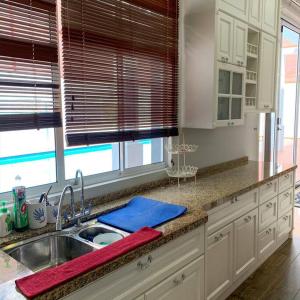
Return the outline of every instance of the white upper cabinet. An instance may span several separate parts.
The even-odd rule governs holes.
[[[217,58],[220,62],[234,64],[240,66],[246,66],[247,62],[247,43],[248,25],[240,21],[236,20],[228,15],[218,11],[218,23],[217,46]]]
[[[219,12],[218,17],[218,36],[217,45],[218,49],[217,58],[219,61],[228,63],[232,63],[233,49],[233,38],[234,26],[234,22],[233,18],[225,14]]]
[[[265,110],[268,111],[273,108],[275,94],[276,78],[275,79],[276,73],[276,39],[272,36],[263,32],[262,31],[261,38],[260,61],[259,75],[260,73],[259,80],[259,86],[258,109],[261,111]]]
[[[223,11],[233,16],[238,16],[239,19],[246,21],[248,21],[248,0],[218,0],[218,8]]]
[[[247,24],[244,23],[237,20],[235,20],[234,23],[234,36],[233,41],[234,39],[233,54],[233,63],[240,66],[246,66],[247,62],[247,42],[248,28]]]
[[[277,35],[278,25],[278,20],[279,0],[263,0],[262,3],[262,30],[266,32],[276,36]]]
[[[262,16],[262,4],[264,0],[252,0],[250,1],[249,2],[249,18],[248,20],[249,24],[254,26],[260,29],[261,28]]]

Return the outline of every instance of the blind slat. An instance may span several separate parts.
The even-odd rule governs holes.
[[[65,120],[66,137],[69,145],[93,144],[178,135],[177,113],[178,46],[178,0],[113,0],[109,1],[99,0],[60,0],[61,21],[61,44],[62,68],[64,84]]]
[[[55,2],[40,0],[2,0],[0,3],[0,131],[20,130],[27,129],[57,127],[61,126],[61,107],[59,93],[59,76],[57,44],[56,7]]]

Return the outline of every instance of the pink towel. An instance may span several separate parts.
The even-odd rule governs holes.
[[[18,288],[26,297],[31,298],[35,297],[45,292],[78,276],[88,272],[115,259],[120,256],[125,254],[136,248],[141,246],[154,240],[161,236],[162,232],[146,227],[145,227],[125,238],[103,248],[74,259],[56,267],[50,268],[17,280],[15,281]]]

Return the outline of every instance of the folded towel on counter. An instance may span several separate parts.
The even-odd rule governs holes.
[[[135,232],[144,227],[156,227],[166,222],[176,218],[180,216],[185,213],[187,209],[185,206],[177,205],[150,199],[139,196],[132,199],[127,205],[123,207],[98,217],[98,221],[105,224],[110,225],[129,232]]]
[[[145,227],[123,239],[113,243],[106,247],[89,253],[74,259],[56,267],[50,268],[17,280],[15,282],[20,292],[28,298],[33,298],[50,290],[61,284],[65,283],[78,276],[88,272],[109,262],[124,254],[129,252],[156,239],[163,234],[159,231]]]

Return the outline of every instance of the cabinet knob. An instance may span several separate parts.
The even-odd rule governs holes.
[[[269,182],[267,185],[267,187],[272,187],[273,183],[274,182]]]
[[[285,177],[286,178],[288,179],[289,178],[289,174],[286,174]]]
[[[287,199],[290,195],[290,194],[291,193],[287,192],[284,194]]]
[[[266,205],[267,208],[271,208],[273,206],[273,202],[272,204],[271,202]]]
[[[147,259],[147,262],[144,263],[140,261],[137,263],[137,267],[141,270],[148,269],[146,268],[150,267],[151,262],[152,264],[152,260],[153,260],[151,255],[149,255]]]

